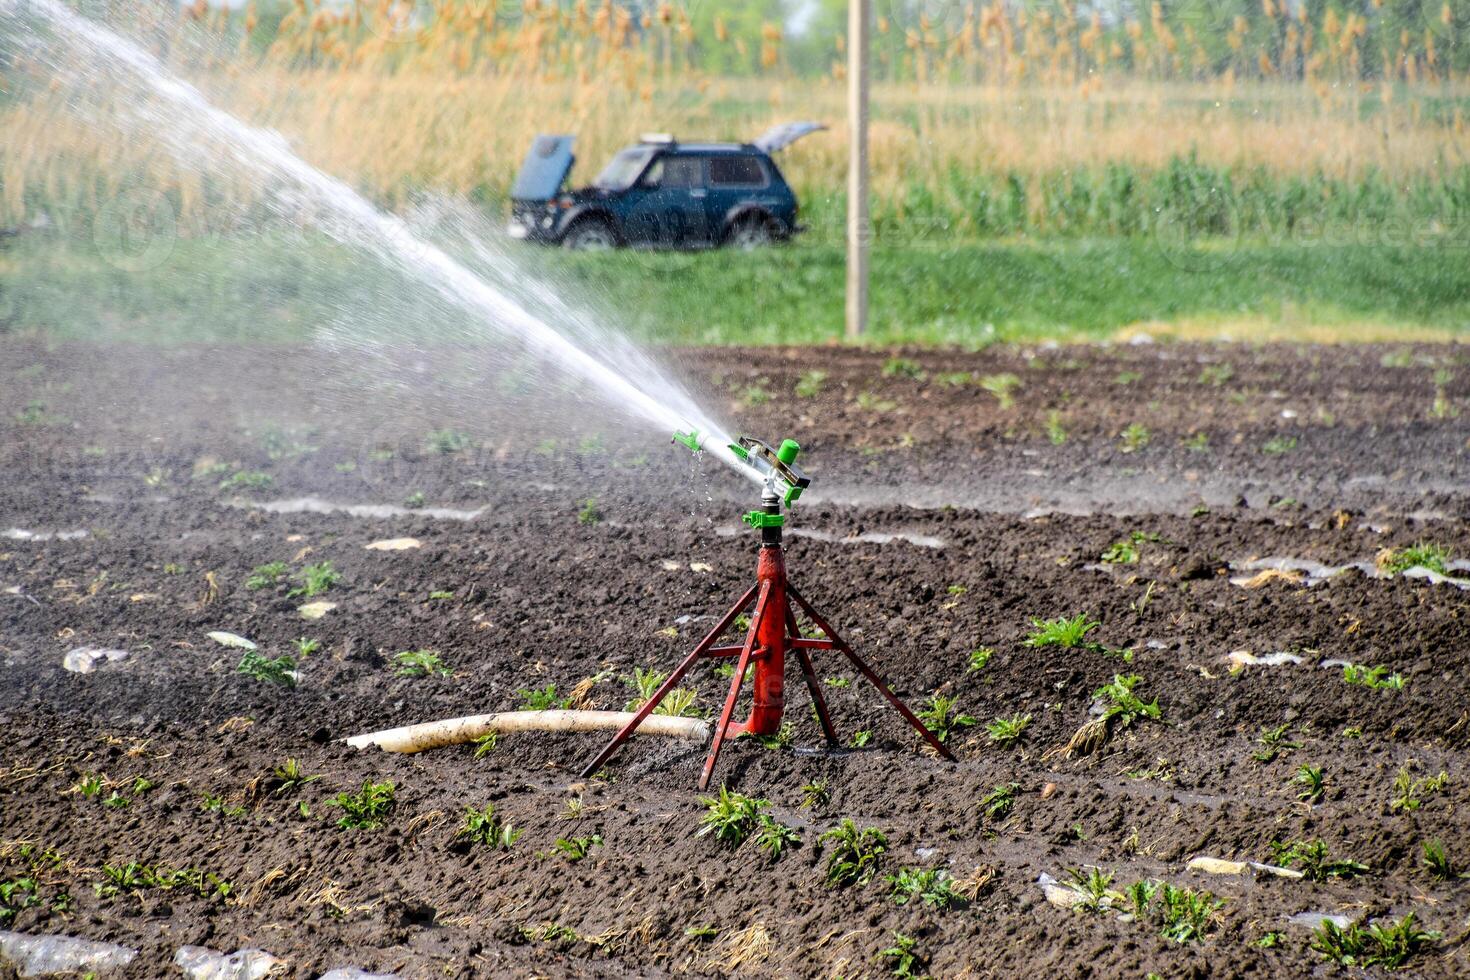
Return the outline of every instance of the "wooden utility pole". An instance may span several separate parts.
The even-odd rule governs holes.
[[[866,332],[868,313],[868,252],[869,242],[868,167],[869,42],[872,0],[849,0],[848,64],[849,168],[848,173],[847,232],[846,337],[859,340]]]

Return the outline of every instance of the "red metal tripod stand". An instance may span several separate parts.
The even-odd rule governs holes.
[[[785,653],[794,652],[829,746],[839,745],[814,667],[811,650],[839,650],[942,757],[954,762],[954,757],[872,669],[852,649],[787,580],[783,554],[778,504],[773,499],[764,501],[766,514],[777,519],[770,523],[753,522],[762,529],[763,541],[759,555],[757,582],[716,625],[582,773],[584,778],[598,771],[699,660],[738,657],[731,684],[698,785],[700,789],[707,789],[724,740],[732,734],[775,735],[780,729],[784,705]],[[731,726],[732,715],[749,665],[755,664],[753,709],[747,721]],[[743,645],[715,646],[716,642],[754,600],[754,610]],[[819,639],[801,637],[792,601],[824,635]]]

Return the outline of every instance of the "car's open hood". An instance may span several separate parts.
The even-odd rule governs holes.
[[[801,138],[814,132],[827,129],[824,123],[808,122],[789,122],[776,125],[753,141],[752,145],[769,154],[783,149]]]
[[[511,199],[523,201],[547,201],[556,196],[567,176],[575,159],[573,154],[574,136],[541,134],[536,136],[519,172],[511,191]]]

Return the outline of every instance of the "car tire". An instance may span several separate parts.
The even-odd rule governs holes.
[[[724,239],[727,247],[743,250],[748,250],[768,246],[777,242],[777,232],[775,223],[770,217],[763,215],[749,215],[736,219]]]
[[[566,249],[576,251],[605,251],[616,247],[617,241],[612,228],[605,220],[598,218],[585,218],[578,221],[567,231],[562,240],[562,246]]]

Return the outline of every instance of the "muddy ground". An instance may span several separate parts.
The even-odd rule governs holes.
[[[1335,975],[1295,913],[1415,919],[1441,936],[1406,962],[1408,975],[1465,975],[1470,885],[1425,871],[1424,842],[1443,841],[1455,871],[1470,867],[1469,595],[1452,582],[1373,571],[1378,553],[1427,540],[1469,554],[1470,374],[1462,348],[1322,348],[1158,345],[946,352],[699,350],[670,355],[701,397],[743,432],[800,439],[816,487],[794,516],[787,555],[794,581],[914,705],[945,693],[979,723],[949,736],[959,764],[937,760],[853,672],[831,658],[818,664],[843,739],[870,732],[865,748],[826,753],[796,673],[788,686],[791,745],[728,744],[716,779],[759,798],[803,839],[779,859],[698,836],[700,745],[636,738],[593,780],[576,776],[606,736],[513,734],[479,757],[472,746],[406,757],[346,748],[338,739],[372,729],[518,706],[518,690],[554,685],[589,706],[622,709],[635,667],[669,669],[752,577],[755,537],[737,522],[750,486],[560,388],[550,397],[527,371],[488,371],[489,354],[456,350],[368,365],[326,359],[314,349],[131,349],[6,338],[0,346],[0,884],[17,882],[0,928],[116,942],[141,951],[123,976],[166,977],[179,946],[268,949],[300,978],[347,965],[409,977],[746,975],[881,976],[895,968],[896,933],[913,939],[913,974],[1160,977]],[[1224,903],[1195,943],[1172,942],[1155,923],[1050,904],[1037,879],[1091,869],[1214,892]],[[1189,871],[1193,857],[1271,862],[1271,841],[1317,841],[1366,870],[1321,881]],[[1094,691],[1121,672],[1161,708],[1076,758],[1055,754],[1096,712]],[[829,889],[818,836],[847,817],[888,836],[877,879]],[[962,909],[895,903],[881,877],[904,868],[945,868],[970,900]],[[314,638],[293,689],[239,674],[240,652],[209,640],[211,630],[242,635],[275,658]],[[378,830],[339,829],[331,798],[371,780],[394,783],[396,804]],[[1026,646],[1032,619],[1087,614],[1100,623],[1081,650]],[[489,805],[522,833],[507,851],[456,838],[465,808]],[[322,561],[339,571],[324,618],[303,620],[291,575]],[[202,875],[109,895],[107,871],[132,863]],[[1330,577],[1258,574],[1269,557],[1363,565]],[[396,677],[395,653],[436,650],[452,676]],[[128,651],[84,675],[63,669],[63,656],[80,646]],[[1385,668],[1403,687],[1348,685],[1338,661]],[[699,709],[714,711],[727,684],[708,664],[694,674]],[[982,723],[1030,715],[1019,745],[993,745]],[[317,780],[283,792],[270,773],[290,756]],[[574,864],[553,843],[595,833],[603,843]],[[1323,768],[1322,797],[1301,800],[1300,766]],[[1292,654],[1300,663],[1239,666],[1239,652]],[[255,568],[287,562],[280,585],[248,586]],[[1266,762],[1261,733],[1285,725],[1284,746]],[[378,552],[366,544],[406,536],[421,548]],[[1010,783],[1015,803],[993,814],[987,797]],[[803,787],[818,781],[831,800],[805,807]],[[391,513],[330,510],[344,504],[391,505]],[[1100,560],[1128,540],[1136,562]],[[1420,784],[1405,808],[1399,773]]]

